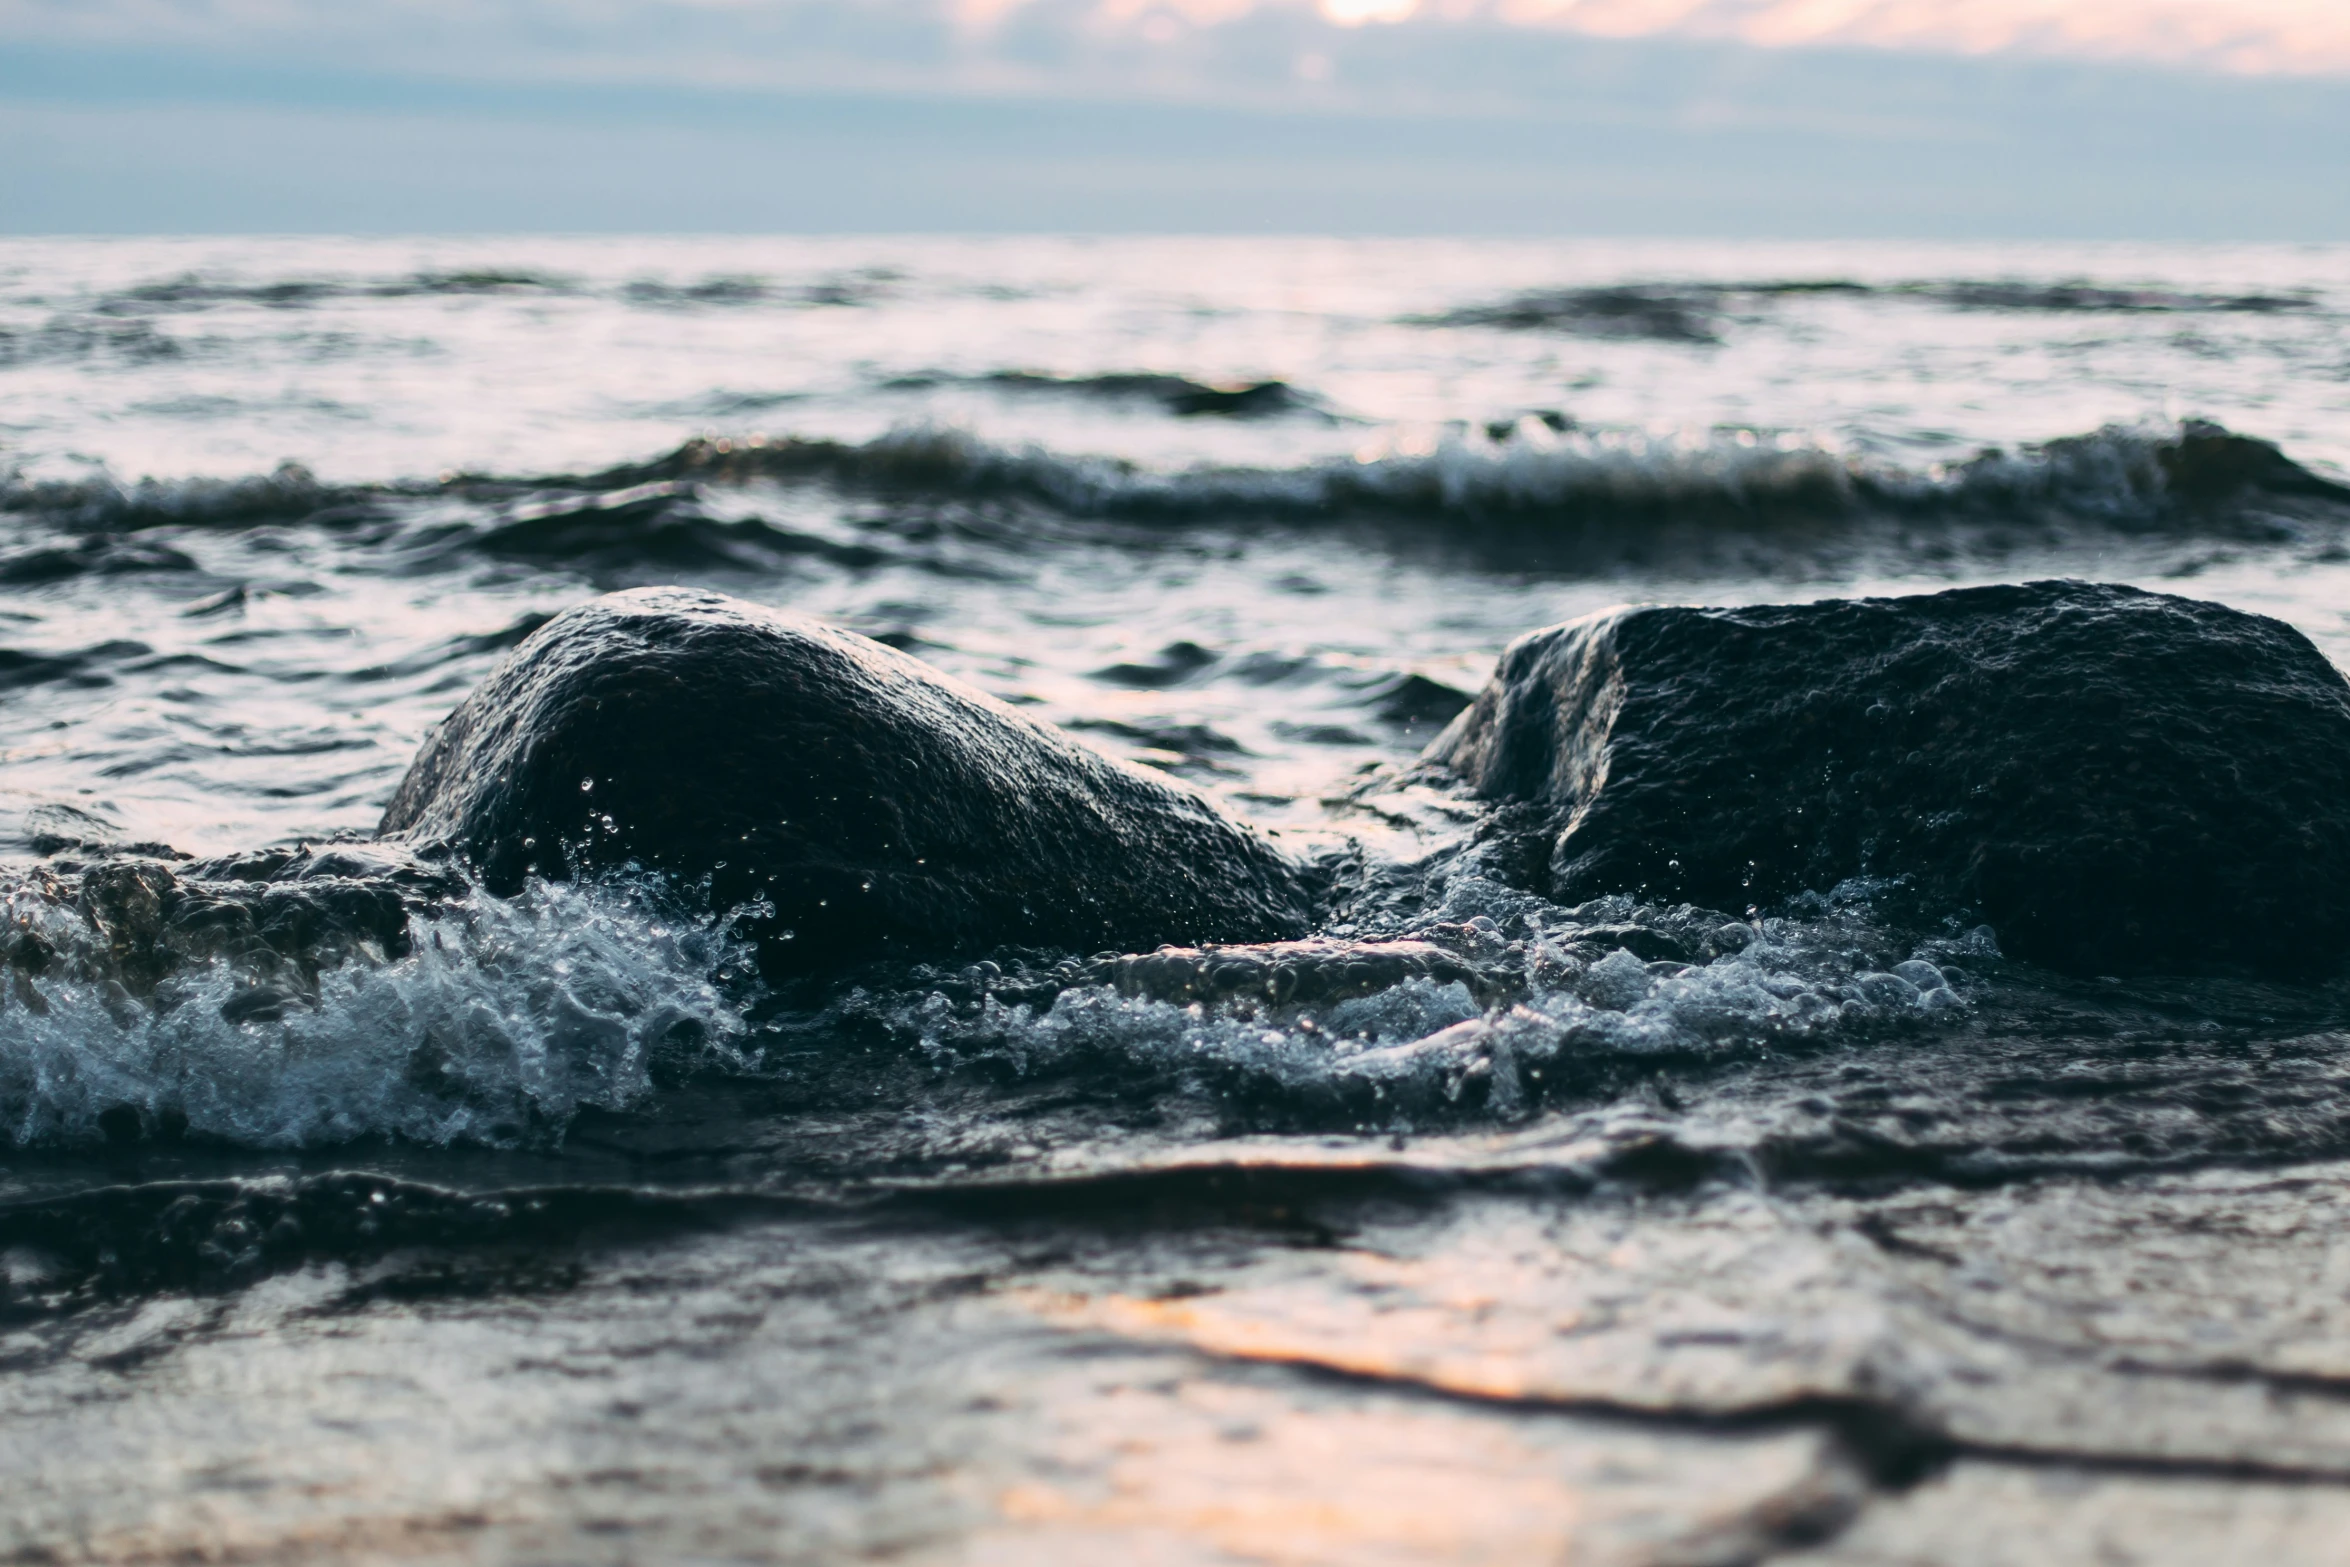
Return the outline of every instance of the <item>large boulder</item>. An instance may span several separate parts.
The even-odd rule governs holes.
[[[492,890],[510,890],[531,872],[554,878],[631,863],[709,885],[720,904],[768,903],[773,913],[756,919],[772,967],[803,971],[881,956],[931,956],[1017,944],[1076,950],[1297,936],[1311,918],[1306,874],[1285,852],[1179,783],[1112,759],[917,660],[871,640],[808,619],[706,592],[649,588],[606,596],[557,616],[516,649],[428,738],[384,816],[381,834],[410,844],[448,848],[481,867]]]
[[[2303,635],[2274,619],[2125,587],[2054,580],[1909,597],[1746,608],[1628,607],[1529,634],[1509,647],[1491,684],[1429,749],[1484,797],[1524,803],[1499,818],[1520,832],[1519,875],[1562,903],[1617,891],[1742,911],[1863,875],[1908,877],[1928,897],[1990,921],[2009,954],[2083,974],[2238,971],[2294,978],[2336,969],[2350,953],[2350,685]]]

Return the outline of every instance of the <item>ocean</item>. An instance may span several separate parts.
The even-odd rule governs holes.
[[[1328,944],[1429,934],[1494,983],[1362,969],[1328,1004],[1271,1009],[1117,983],[1112,955],[1013,951],[775,982],[726,910],[647,873],[461,891],[389,942],[316,952],[263,1003],[230,959],[139,980],[121,932],[55,889],[94,865],[191,863],[368,838],[431,727],[549,617],[606,591],[675,583],[809,614],[887,643],[1320,856],[1421,864],[1467,830],[1411,766],[1520,633],[1624,602],[1755,605],[2060,577],[2139,585],[2277,617],[2350,665],[2350,248],[1197,239],[533,237],[0,241],[0,870],[14,933],[0,1028],[0,1558],[19,1561],[1096,1562],[1908,1563],[2334,1561],[2350,1529],[2350,988],[2247,979],[2062,976],[2017,960],[1973,917],[1921,922],[1860,881],[1729,911],[1611,898],[1566,909],[1498,881],[1456,877],[1406,931],[1334,919]],[[1464,1028],[1532,1017],[1514,1055],[1464,1055]]]

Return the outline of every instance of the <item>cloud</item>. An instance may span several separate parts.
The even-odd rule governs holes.
[[[1982,54],[2005,52],[2136,61],[2246,73],[2350,74],[2350,9],[2336,0],[1500,0],[1500,12],[1524,24],[1564,26],[1600,35],[1641,36],[1669,33],[1728,38],[1766,47],[1849,45]]]
[[[2350,5],[2341,0],[374,0],[361,7],[334,0],[0,0],[0,41],[172,45],[222,52],[298,52],[474,75],[787,81],[954,89],[1231,92],[1280,81],[1289,92],[1334,90],[1348,81],[1350,40],[1392,31],[1437,54],[1491,34],[1706,39],[1777,49],[1825,46],[2150,63],[2210,72],[2350,76]]]
[[[1327,13],[1325,0],[434,0],[0,0],[0,231],[884,230],[2169,237],[2322,240],[2350,235],[2350,200],[2337,152],[2350,134],[2350,83],[2251,74],[2239,29],[2221,68],[2184,72],[2090,59],[2120,0],[2070,0],[2065,39],[2019,33],[2033,0],[1975,0],[1971,32],[1920,45],[1893,0],[1648,0],[1421,0]],[[1875,39],[1893,49],[1758,47],[1744,33],[1768,24],[1791,44]],[[1943,7],[1913,13],[1948,32]]]
[[[1357,26],[1372,23],[1396,24],[1409,20],[1419,11],[1419,0],[1319,0],[1318,10],[1325,19],[1337,26]]]

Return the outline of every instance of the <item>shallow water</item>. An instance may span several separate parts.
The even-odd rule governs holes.
[[[0,1548],[33,1559],[1004,1560],[1729,1562],[2326,1559],[2350,1518],[2350,1321],[2342,1318],[2350,992],[2226,982],[2062,980],[2007,961],[1993,933],[1858,884],[1756,911],[1548,905],[1461,867],[1408,907],[1369,900],[1325,940],[1423,939],[1443,961],[1304,995],[1051,953],[766,990],[717,916],[642,880],[448,896],[403,949],[351,949],[296,985],[215,964],[134,996],[96,974],[105,936],[20,888],[11,912],[90,960],[0,997]],[[2349,665],[2350,250],[1448,245],[1384,242],[539,240],[9,242],[0,255],[0,848],[16,877],[141,845],[211,856],[369,833],[424,731],[546,615],[612,586],[681,581],[814,612],[883,638],[1312,847],[1406,865],[1457,840],[1461,810],[1400,773],[1517,632],[1625,599],[1749,602],[2070,574],[2184,591],[2285,618]],[[2237,489],[2178,461],[2187,419],[2277,443],[2310,480]]]

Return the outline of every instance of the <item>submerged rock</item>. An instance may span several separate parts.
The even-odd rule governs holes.
[[[1615,891],[1741,910],[1864,875],[1911,878],[1924,895],[1988,919],[2008,953],[2076,973],[2235,971],[2298,978],[2338,968],[2350,951],[2350,685],[2304,636],[2280,622],[2195,600],[2082,582],[2039,582],[1919,596],[1735,609],[1655,607],[1612,610],[1519,638],[1480,697],[1429,749],[1485,798],[1523,804],[1497,814],[1504,859],[1532,889],[1566,904]]]
[[[385,837],[449,848],[481,866],[493,891],[535,872],[552,878],[629,862],[708,883],[721,904],[764,899],[773,911],[757,920],[772,965],[786,971],[1016,944],[1079,950],[1295,936],[1310,919],[1306,874],[1288,855],[1180,784],[1114,760],[890,647],[817,622],[706,592],[652,588],[607,596],[562,614],[529,638],[429,737],[382,820]]]

